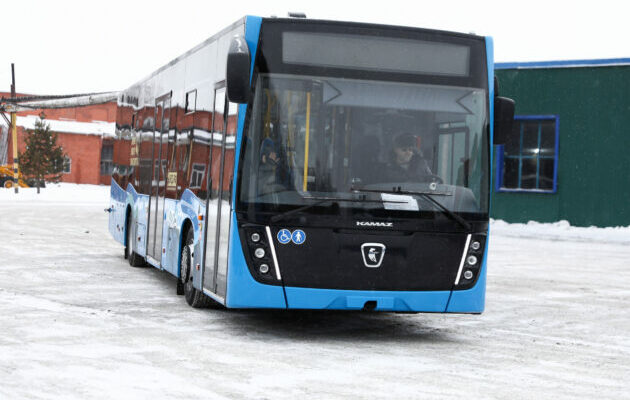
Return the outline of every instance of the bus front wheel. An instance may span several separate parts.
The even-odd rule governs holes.
[[[132,229],[132,225],[131,218],[127,217],[127,225],[126,229],[127,237],[127,244],[125,247],[125,257],[129,263],[133,267],[142,267],[146,266],[145,260],[138,254],[133,250],[134,237]]]
[[[212,304],[213,300],[202,292],[198,290],[193,286],[192,267],[192,257],[190,247],[193,244],[194,240],[192,229],[189,229],[186,234],[185,244],[182,249],[181,253],[180,272],[180,281],[183,285],[183,290],[187,303],[194,308],[206,308]]]

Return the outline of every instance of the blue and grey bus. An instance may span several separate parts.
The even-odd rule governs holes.
[[[108,228],[132,266],[150,265],[176,276],[176,290],[192,307],[364,310],[407,312],[481,313],[484,309],[491,181],[491,146],[509,132],[515,103],[496,94],[493,76],[493,45],[490,37],[405,27],[292,18],[265,18],[246,16],[119,94]]]

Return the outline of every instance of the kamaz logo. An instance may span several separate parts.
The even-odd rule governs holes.
[[[356,226],[367,227],[393,227],[393,223],[391,222],[381,222],[361,221],[356,221]]]
[[[369,268],[376,268],[380,267],[384,257],[386,249],[386,245],[379,243],[364,243],[361,247],[361,251],[363,259],[364,265]]]

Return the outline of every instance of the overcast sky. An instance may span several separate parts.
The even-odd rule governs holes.
[[[493,36],[495,43],[495,60],[499,62],[575,59],[630,58],[629,0],[571,1],[538,0],[504,1],[457,1],[451,0],[415,1],[382,0],[373,2],[333,0],[289,1],[239,0],[215,1],[157,1],[110,0],[104,1],[43,1],[13,0],[2,4],[0,67],[0,91],[8,91],[10,87],[10,62],[16,63],[16,85],[18,92],[45,94],[62,94],[117,90],[124,89],[244,15],[286,16],[287,11],[303,11],[309,18],[360,21],[449,30]]]

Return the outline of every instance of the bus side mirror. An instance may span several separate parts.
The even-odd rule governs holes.
[[[493,144],[498,145],[505,144],[507,138],[510,134],[512,130],[512,126],[514,118],[515,104],[514,100],[507,98],[498,96],[494,98],[494,131]]]
[[[243,37],[239,36],[235,36],[232,41],[228,52],[226,74],[227,97],[230,102],[237,103],[248,103],[250,92],[250,52],[247,43]]]

